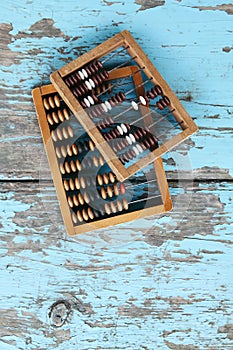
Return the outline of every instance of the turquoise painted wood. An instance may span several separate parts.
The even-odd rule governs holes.
[[[233,108],[232,95],[233,87],[232,66],[233,4],[226,4],[213,0],[168,0],[90,1],[10,1],[1,2],[0,21],[0,165],[0,235],[1,239],[0,286],[0,350],[50,350],[54,349],[85,350],[158,350],[224,350],[233,349],[233,294],[232,229],[233,220],[232,195],[232,118]],[[44,154],[41,137],[31,97],[31,89],[49,82],[49,73],[123,29],[130,31],[180,98],[188,111],[195,119],[200,131],[164,158],[174,205],[173,211],[165,216],[143,219],[72,238],[66,236]]]

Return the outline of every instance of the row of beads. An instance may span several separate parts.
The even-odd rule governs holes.
[[[77,144],[67,145],[63,145],[60,147],[56,147],[56,152],[57,156],[59,159],[63,157],[65,158],[67,155],[71,157],[72,156],[74,156],[80,154],[85,151],[93,151],[95,148],[94,142],[91,140],[84,142],[80,142],[76,145]]]
[[[104,163],[104,159],[101,155],[99,156],[94,156],[93,158],[89,157],[84,158],[81,163],[78,159],[74,161],[75,160],[71,160],[70,162],[67,161],[63,163],[60,163],[60,171],[63,175],[65,174],[69,174],[72,172],[81,171],[82,169],[84,170],[88,168],[94,167],[103,166],[105,162]]]
[[[79,222],[87,221],[92,220],[95,218],[99,218],[100,214],[102,216],[113,214],[124,210],[128,210],[129,206],[128,200],[124,199],[122,201],[118,200],[116,200],[115,204],[114,202],[106,203],[105,206],[105,212],[101,211],[99,212],[89,207],[86,209],[77,210],[76,215],[73,211],[72,215],[72,219],[75,224]]]
[[[53,109],[57,107],[59,108],[60,106],[60,99],[58,94],[56,94],[56,95],[43,98],[43,104],[46,110],[48,110]]]
[[[61,122],[63,122],[65,120],[69,120],[70,116],[69,113],[65,107],[64,109],[60,109],[56,111],[58,112],[53,111],[50,115],[48,112],[47,117],[48,122],[50,125],[59,124]]]
[[[74,134],[73,130],[71,126],[67,126],[69,127],[58,128],[54,130],[52,130],[51,135],[54,142],[57,142],[58,140],[62,141],[64,139],[73,138]]]

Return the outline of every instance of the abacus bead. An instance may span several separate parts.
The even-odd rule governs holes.
[[[88,143],[89,145],[89,149],[92,151],[94,151],[95,147],[95,145],[93,141],[91,140],[90,139]]]
[[[47,119],[49,124],[52,125],[54,124],[54,121],[50,114],[47,114]]]
[[[103,68],[103,64],[99,61],[97,59],[96,64],[98,68],[98,69],[102,69]]]
[[[159,108],[157,109],[163,110],[164,108],[160,101],[159,100],[156,104],[156,106]]]
[[[80,184],[82,188],[86,188],[86,184],[85,180],[83,176],[81,176],[80,180]]]
[[[62,132],[60,128],[57,128],[56,131],[58,139],[61,141],[63,138]]]
[[[89,79],[89,82],[92,88],[95,88],[95,84],[93,80],[94,79]]]
[[[112,202],[110,202],[110,205],[112,213],[116,213],[117,212],[117,208],[115,204]]]
[[[78,199],[76,195],[73,195],[73,202],[76,207],[77,205],[78,207],[79,203]]]
[[[59,166],[60,167],[60,171],[63,175],[67,172],[66,171],[64,167],[64,164],[62,163],[61,162]]]
[[[66,120],[69,120],[69,116],[70,118],[68,110],[65,108],[64,107],[63,112],[64,116]]]
[[[62,128],[62,133],[64,138],[67,139],[69,136],[66,128]]]
[[[143,151],[142,147],[138,144],[136,144],[136,147],[141,154]]]
[[[78,153],[78,149],[76,145],[74,143],[71,147],[72,149],[72,153],[75,155],[79,154]]]
[[[85,70],[83,67],[82,72],[85,78],[88,78],[88,74],[86,70]]]
[[[88,106],[88,109],[91,105],[88,99],[86,98],[85,97],[83,101],[85,104],[87,108]]]
[[[107,186],[107,193],[110,198],[112,198],[113,194],[113,192],[111,186]]]
[[[54,121],[54,122],[58,124],[59,122],[59,118],[56,112],[52,112],[52,117]]]
[[[120,125],[117,125],[117,129],[122,136],[124,133],[124,132]]]
[[[139,96],[139,99],[142,104],[142,105],[146,105],[146,101],[144,97],[143,96]]]
[[[66,149],[64,145],[62,145],[61,148],[61,153],[64,158],[66,157],[67,153]]]
[[[79,222],[83,222],[83,217],[81,213],[81,211],[77,211],[77,218]]]
[[[70,167],[72,171],[72,172],[76,172],[77,170],[75,163],[72,159],[70,163]]]
[[[126,190],[126,188],[124,184],[122,183],[120,183],[120,187],[119,190],[120,188],[120,193],[123,194],[125,194]]]
[[[166,96],[165,95],[163,99],[167,106],[171,104],[169,103],[171,103],[169,98]]]
[[[84,199],[82,195],[81,194],[80,192],[78,195],[78,200],[81,205],[84,205],[85,201],[84,203]]]
[[[97,182],[101,187],[103,184],[103,178],[99,173],[97,176]]]
[[[64,115],[62,111],[63,110],[58,110],[57,113],[58,117],[61,122],[63,122],[65,118],[64,119]]]
[[[67,191],[69,191],[69,184],[68,180],[64,180],[63,185],[64,185],[64,189]]]
[[[139,108],[137,103],[134,101],[132,101],[131,104],[134,110],[138,110],[138,108]]]
[[[92,105],[96,104],[95,103],[93,98],[92,98],[89,94],[88,99],[91,104]]]
[[[68,196],[67,200],[70,207],[72,208],[74,205],[73,201],[71,197],[72,196]]]
[[[105,172],[102,177],[104,183],[107,184],[109,183],[109,178],[107,174]]]
[[[133,150],[136,156],[138,156],[140,153],[138,149],[136,148],[138,147],[133,146]]]
[[[55,108],[55,104],[52,96],[51,95],[48,99],[49,105],[50,103],[51,108]]]
[[[68,162],[65,162],[64,165],[66,173],[70,173],[71,171],[70,166]]]
[[[125,94],[121,91],[120,90],[119,95],[122,101],[125,101],[126,99],[126,98]]]
[[[117,184],[114,184],[113,189],[114,195],[117,196],[119,195],[119,192]]]
[[[103,166],[105,163],[103,156],[100,156],[99,158],[99,162],[100,166]]]
[[[84,192],[84,193],[83,197],[85,202],[88,204],[90,203],[90,198],[87,192]]]
[[[116,203],[118,210],[118,211],[122,211],[123,209],[123,208],[122,204],[120,200],[117,200]]]
[[[70,145],[68,144],[66,148],[67,154],[70,156],[72,156],[72,149]]]
[[[72,219],[75,225],[76,223],[77,225],[78,221],[77,216],[74,214],[76,213],[72,213]]]
[[[45,108],[45,109],[49,110],[50,109],[50,105],[47,99],[48,98],[44,98],[43,100],[43,104]]]
[[[107,195],[104,187],[101,187],[100,194],[101,192],[101,197],[104,199],[108,198],[107,197]]]
[[[157,86],[154,86],[154,88],[151,88],[156,91],[158,95],[161,95],[162,93],[162,89],[159,85],[155,85]]]
[[[129,136],[133,144],[134,142],[135,144],[136,140],[133,134],[130,133]]]
[[[106,202],[105,206],[105,210],[106,214],[110,215],[111,213],[111,211],[110,207]]]
[[[82,166],[79,160],[77,158],[76,162],[76,166],[78,171],[81,171],[82,167]]]
[[[57,157],[60,158],[62,157],[62,155],[59,147],[56,147],[56,151],[55,149]]]
[[[105,104],[109,111],[110,109],[111,111],[112,107],[109,101],[105,101]]]
[[[156,97],[156,96],[152,91],[148,91],[147,94],[147,96],[151,99],[155,99]]]
[[[92,208],[88,207],[87,211],[88,213],[88,215],[90,219],[94,219],[95,216],[93,211]]]
[[[121,127],[125,134],[126,133],[128,132],[128,129],[126,125],[122,123],[121,126]]]
[[[109,176],[110,182],[114,183],[115,182],[115,178],[113,173],[111,172],[107,175]]]
[[[78,189],[80,189],[80,182],[78,178],[75,178],[75,185],[76,189],[80,190]]]
[[[56,131],[52,130],[51,135],[51,136],[54,142],[55,141],[56,143],[57,139],[57,136]]]
[[[128,201],[125,199],[123,199],[122,203],[125,210],[128,210]]]
[[[73,179],[71,178],[70,177],[69,183],[70,189],[73,191],[75,188],[75,184]]]
[[[55,105],[59,108],[60,106],[60,100],[58,95],[55,95],[54,98]]]
[[[72,127],[70,126],[68,126],[67,129],[69,137],[72,137],[70,138],[74,137],[74,133]]]
[[[85,78],[82,72],[83,71],[78,71],[78,73],[81,79],[84,80]]]

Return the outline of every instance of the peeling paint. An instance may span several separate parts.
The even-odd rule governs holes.
[[[228,53],[232,50],[233,50],[233,46],[230,47],[228,46],[225,47],[224,48],[223,46],[222,51]]]
[[[16,36],[15,34],[15,39],[19,39],[31,37],[36,38],[40,38],[44,37],[53,38],[60,37],[64,38],[65,41],[69,41],[70,37],[66,35],[59,29],[54,26],[54,22],[55,23],[52,19],[48,18],[43,18],[43,19],[37,22],[30,26],[29,30],[24,31],[20,31]]]
[[[5,23],[1,23],[0,26],[0,39],[1,37],[0,44],[0,49],[1,53],[0,58],[0,65],[6,66],[10,66],[13,64],[19,64],[20,62],[20,57],[21,59],[24,55],[18,52],[14,51],[12,51],[9,47],[13,40],[13,36],[9,33],[13,30],[13,28],[12,24]]]
[[[225,333],[227,334],[227,338],[231,340],[233,340],[233,324],[227,324],[223,326],[220,326],[218,329],[218,333]]]
[[[146,10],[160,6],[163,6],[165,4],[165,0],[135,0],[135,4],[140,5],[141,5],[140,9],[138,11]]]
[[[191,345],[174,344],[176,343],[174,343],[166,340],[164,341],[168,348],[172,350],[198,350],[200,349],[199,346],[193,345],[189,344]]]
[[[228,15],[233,15],[233,4],[221,4],[223,5],[211,6],[193,6],[193,8],[196,8],[200,10],[201,11],[215,11],[217,10],[221,11],[225,11]]]

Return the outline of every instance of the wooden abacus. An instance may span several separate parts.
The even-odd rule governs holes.
[[[33,90],[33,96],[42,135],[54,182],[64,222],[69,236],[133,220],[139,218],[168,211],[172,206],[166,178],[161,158],[154,160],[145,176],[141,170],[129,179],[131,183],[127,182],[118,182],[116,175],[109,167],[95,146],[93,141],[79,123],[56,90],[51,84]],[[142,80],[140,73],[135,65],[114,70],[104,84],[95,89],[98,93],[111,91],[113,81],[119,79],[132,76],[138,94],[144,93],[143,86],[139,86]],[[108,116],[100,121],[96,127],[111,139],[120,133],[116,126]],[[132,133],[132,138],[142,138],[152,146],[155,142],[149,133],[145,135],[145,131],[135,127]],[[116,148],[124,147],[124,140],[119,139],[115,144]],[[127,128],[127,122],[119,128]],[[150,118],[149,114],[145,117],[145,121]]]
[[[130,177],[138,171],[149,164],[162,155],[176,146],[192,134],[197,131],[197,127],[176,96],[143,51],[135,41],[127,30],[118,34],[51,74],[51,81],[62,98],[86,131],[116,176],[119,181],[123,181]],[[124,104],[126,100],[126,96],[132,93],[132,89],[125,93],[122,89],[117,93],[109,98],[104,100],[98,97],[103,94],[95,95],[96,88],[111,77],[115,78],[115,74],[117,69],[132,61],[136,63],[139,71],[147,76],[147,80],[137,84],[136,92],[137,103],[135,100],[131,101],[131,107],[120,113],[117,113],[112,117],[113,121],[120,117],[128,118],[127,113],[130,110],[140,110],[142,114],[141,118],[136,118],[130,125],[142,120],[145,125],[144,129],[150,134],[150,142],[143,142],[136,140],[136,145],[131,144],[135,142],[133,137],[126,137],[127,142],[125,147],[131,148],[127,152],[132,154],[130,159],[126,155],[118,156],[117,152],[111,145],[109,141],[113,139],[106,139],[95,121],[95,117],[103,118],[118,106]],[[170,121],[172,116],[176,122],[171,129],[178,127],[180,129],[178,133],[162,142],[157,135],[157,129],[162,120],[166,118]],[[109,70],[104,69],[104,64],[113,58],[121,57],[122,52],[126,52],[130,55],[130,59]],[[148,114],[150,118],[143,118],[145,114],[143,110],[148,108],[154,100],[157,110],[151,110]],[[151,89],[146,92],[137,93],[148,82],[153,85]],[[150,114],[154,111],[158,118],[154,124]],[[128,133],[122,128],[120,122],[118,129],[121,134]],[[115,51],[109,58],[102,59],[102,58]],[[165,115],[161,112],[161,116],[158,112],[168,110]],[[128,162],[134,157],[134,161]],[[161,121],[158,117],[162,116]],[[166,133],[165,129],[163,137]]]

